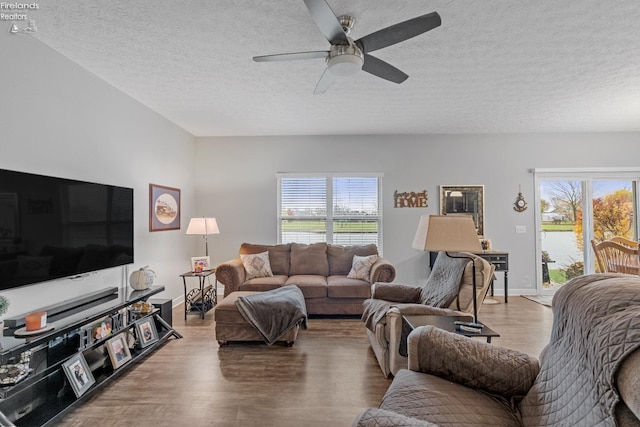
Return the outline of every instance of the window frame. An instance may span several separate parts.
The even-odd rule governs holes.
[[[334,178],[377,178],[377,210],[378,214],[375,216],[367,216],[366,220],[374,220],[378,223],[377,243],[378,251],[382,256],[383,242],[383,181],[384,173],[378,173],[286,173],[282,172],[276,174],[277,184],[277,204],[276,209],[277,231],[277,241],[279,245],[283,242],[282,235],[282,222],[284,218],[282,215],[282,183],[283,179],[294,178],[322,178],[326,180],[326,216],[316,218],[325,220],[325,242],[333,244],[334,240],[333,224],[335,219],[359,219],[355,216],[334,216],[333,207],[333,182]],[[301,217],[303,219],[310,217]]]

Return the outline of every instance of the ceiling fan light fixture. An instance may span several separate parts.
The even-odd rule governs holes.
[[[356,55],[347,54],[331,57],[327,60],[329,71],[334,75],[340,77],[345,77],[353,75],[359,72],[362,68],[364,62],[362,58]]]

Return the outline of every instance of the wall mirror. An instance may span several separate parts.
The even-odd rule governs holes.
[[[484,236],[484,185],[440,185],[441,197],[440,201],[441,215],[468,215],[473,217],[477,232],[480,237]]]

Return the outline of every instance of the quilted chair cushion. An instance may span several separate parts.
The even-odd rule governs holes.
[[[640,279],[636,276],[605,273],[581,276],[564,285],[556,292],[553,302],[554,321],[550,342],[541,361],[541,370],[536,382],[520,405],[524,426],[611,426],[616,425],[615,408],[620,398],[615,387],[615,374],[626,356],[640,347]]]
[[[452,258],[444,252],[440,252],[437,257],[431,272],[423,289],[421,303],[427,305],[437,307],[446,307],[450,305],[457,296],[460,285],[461,278],[466,264],[470,261],[466,254],[460,254],[454,253]]]
[[[453,334],[433,326],[426,326],[415,329],[409,336],[409,369],[438,376],[470,388],[479,389],[489,393],[511,398],[523,398],[531,388],[539,371],[538,359],[524,353],[476,340]]]
[[[353,423],[353,427],[395,427],[399,426],[408,427],[437,427],[439,425],[416,419],[404,416],[394,412],[381,409],[369,408],[361,413],[356,421]]]
[[[397,373],[391,385],[383,398],[380,408],[395,412],[401,415],[442,426],[453,427],[488,427],[507,426],[512,427],[521,426],[516,413],[506,399],[489,395],[433,375],[428,375],[404,369]]]

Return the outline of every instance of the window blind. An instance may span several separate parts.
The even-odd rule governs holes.
[[[382,252],[381,175],[356,176],[331,174],[310,176],[295,174],[278,174],[278,237],[280,243],[311,243],[325,241],[329,243],[345,245],[360,245],[372,243],[377,245],[379,252]]]

